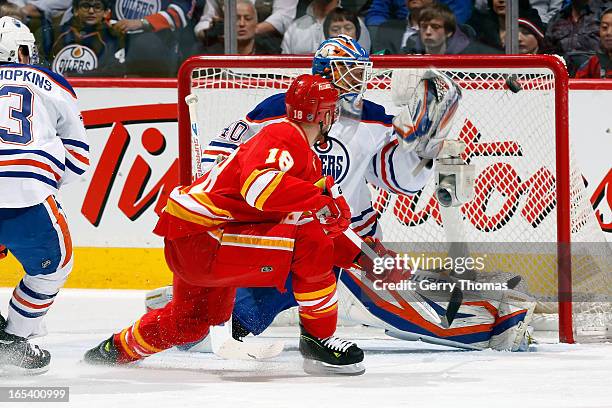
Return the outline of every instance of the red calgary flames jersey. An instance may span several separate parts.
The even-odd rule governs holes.
[[[190,186],[175,188],[171,193],[166,207],[155,232],[170,239],[194,233],[218,228],[229,222],[280,222],[288,213],[308,211],[320,208],[323,192],[313,184],[322,177],[321,162],[312,150],[302,129],[292,122],[286,120],[265,127],[257,135],[241,146],[223,162],[216,165]]]

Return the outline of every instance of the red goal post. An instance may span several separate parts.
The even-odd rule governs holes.
[[[407,68],[421,69],[432,67],[442,70],[467,72],[475,74],[459,81],[462,88],[482,94],[488,90],[505,93],[509,92],[507,82],[501,81],[505,76],[494,72],[517,72],[524,92],[529,92],[532,88],[539,92],[541,88],[538,81],[544,82],[550,100],[536,109],[554,109],[551,117],[554,135],[554,150],[546,153],[554,155],[554,179],[558,181],[554,185],[556,205],[555,218],[556,228],[554,240],[557,245],[556,267],[559,325],[559,337],[562,342],[574,343],[574,335],[572,303],[572,254],[571,250],[572,236],[572,182],[570,172],[570,147],[568,129],[568,77],[565,67],[560,59],[550,56],[454,56],[372,56],[375,71],[382,72],[394,69]],[[179,154],[180,184],[189,184],[192,179],[192,149],[190,124],[188,108],[184,101],[194,88],[239,89],[243,88],[251,94],[253,88],[272,89],[276,92],[282,92],[289,84],[288,76],[265,78],[266,73],[278,70],[307,70],[312,64],[312,56],[196,56],[189,59],[181,66],[178,76]],[[234,100],[221,100],[219,96],[211,96],[210,104],[221,105],[227,110],[233,111]],[[388,76],[375,76],[369,88],[381,89],[388,85]],[[220,74],[223,70],[257,72],[251,80],[249,74],[224,76]],[[546,72],[546,75],[540,75],[520,77],[522,71]],[[486,109],[495,110],[495,101],[492,97],[490,106],[479,107],[486,116]],[[244,113],[237,113],[225,125],[240,118]],[[252,107],[267,94],[253,98]],[[207,129],[207,121],[200,119],[200,126]],[[475,75],[481,70],[490,74],[484,75]],[[395,202],[394,212],[401,205]],[[205,74],[207,69],[211,74]]]

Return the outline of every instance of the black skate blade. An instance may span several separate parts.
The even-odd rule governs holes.
[[[307,374],[315,376],[357,376],[365,373],[365,367],[362,362],[348,365],[334,365],[311,359],[304,358],[303,365],[303,369]]]

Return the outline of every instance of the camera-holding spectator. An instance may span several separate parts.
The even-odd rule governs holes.
[[[504,38],[506,29],[505,25],[506,13],[506,0],[488,0],[489,10],[484,13],[476,10],[468,23],[475,31],[477,35],[477,40],[491,47],[504,51],[504,42],[501,40]],[[519,12],[519,17],[532,22],[538,26],[543,26],[541,19],[537,11],[531,7],[529,0],[518,0]]]
[[[299,0],[269,0],[265,1],[255,0],[250,0],[254,5],[257,15],[258,22],[256,26],[256,35],[260,36],[269,35],[283,35],[296,16],[296,11]],[[223,26],[223,0],[206,0],[204,11],[199,21],[194,28],[194,32],[197,38],[201,41],[205,39],[209,31],[215,26],[221,31]]]
[[[600,24],[599,32],[601,51],[592,56],[576,73],[576,78],[601,78],[612,79],[612,7],[608,7],[602,14]]]
[[[74,0],[72,5],[73,11],[73,16],[67,23],[62,26],[61,33],[53,44],[51,55],[53,60],[52,67],[54,71],[64,75],[78,75],[89,74],[117,76],[123,74],[125,70],[123,63],[125,59],[124,40],[124,35],[111,27],[108,22],[108,18],[111,12],[108,0]]]
[[[572,0],[570,4],[562,9],[559,13],[552,18],[546,30],[543,51],[547,53],[560,55],[565,59],[570,76],[574,76],[577,68],[584,64],[599,48],[599,32],[598,15],[600,4],[599,0]]]
[[[240,55],[250,55],[273,54],[276,50],[268,49],[266,43],[261,43],[256,35],[256,31],[258,24],[258,19],[257,12],[253,3],[249,0],[237,0],[236,5],[236,23],[237,53]],[[215,54],[224,54],[224,44],[223,37],[218,37],[213,41],[208,42],[211,45],[201,46],[196,50],[196,53]]]
[[[539,54],[544,38],[544,28],[540,22],[527,20],[523,18],[518,18],[519,31],[518,44],[519,54]],[[505,42],[505,34],[503,39]]]
[[[376,53],[389,54],[399,54],[406,45],[409,37],[418,34],[418,18],[420,10],[433,4],[434,0],[406,0],[405,2],[409,12],[405,20],[392,19],[388,20],[379,26],[376,31],[372,46],[372,51]]]
[[[368,27],[381,25],[391,19],[398,19],[403,20],[409,15],[411,8],[408,1],[404,0],[373,0],[371,5],[366,14],[366,18],[365,22]],[[472,0],[439,0],[438,2],[446,5],[450,8],[459,24],[462,24],[469,20],[472,13]]]
[[[283,37],[281,48],[283,54],[310,54],[315,52],[320,44],[325,38],[323,24],[327,16],[338,7],[338,0],[313,0],[310,4],[305,15],[297,19],[290,25]],[[369,51],[371,45],[369,33],[363,22],[358,17],[359,25],[359,37],[357,40],[362,47]]]
[[[420,10],[418,19],[419,29],[418,34],[410,37],[404,50],[405,53],[412,54],[492,54],[499,53],[497,50],[472,40],[462,31],[457,28],[457,23],[454,15],[450,9],[444,4],[435,4]]]

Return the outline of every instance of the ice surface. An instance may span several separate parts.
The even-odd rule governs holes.
[[[263,362],[225,361],[208,354],[167,351],[134,366],[114,368],[89,366],[80,361],[84,352],[119,329],[128,325],[142,314],[144,291],[84,290],[66,289],[61,292],[46,319],[50,335],[33,341],[49,349],[53,356],[51,370],[44,375],[30,378],[0,378],[0,386],[70,386],[70,403],[52,403],[57,407],[195,407],[199,408],[304,407],[312,408],[353,407],[449,407],[555,407],[612,407],[612,344],[565,345],[561,344],[540,345],[535,352],[521,353],[461,351],[392,339],[374,329],[342,328],[340,334],[357,340],[366,352],[367,373],[359,377],[311,377],[303,373],[297,345],[296,328],[272,328],[254,342],[273,337],[287,339],[287,350],[276,359]],[[12,289],[0,288],[0,308],[4,316]],[[43,407],[43,403],[0,403],[1,407]]]

